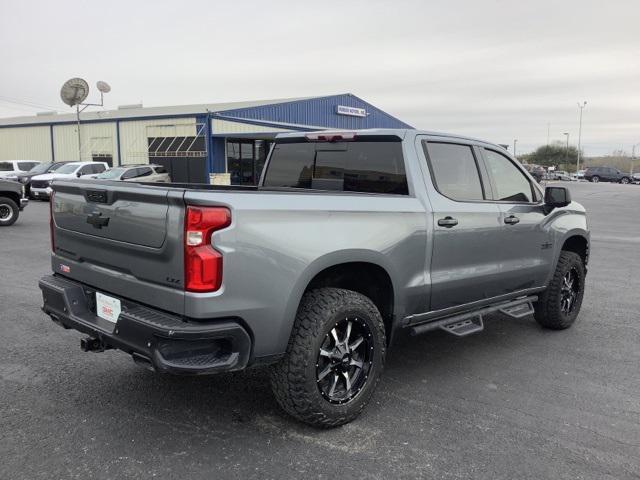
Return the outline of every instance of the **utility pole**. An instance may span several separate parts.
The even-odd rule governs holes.
[[[513,146],[513,152],[514,158],[518,159],[517,158],[516,153],[516,145],[518,140],[516,139],[514,139]]]
[[[576,171],[576,175],[579,170],[580,166],[581,148],[581,132],[582,124],[583,110],[586,106],[587,102],[585,100],[582,104],[578,101],[578,107],[580,111],[579,122],[578,148],[577,164]]]
[[[566,136],[566,148],[565,159],[565,163],[568,164],[569,145],[569,138],[570,134],[569,132],[565,132],[562,134]]]

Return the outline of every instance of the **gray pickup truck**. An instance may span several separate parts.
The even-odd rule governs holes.
[[[351,421],[364,409],[381,377],[388,345],[401,328],[415,335],[438,328],[459,337],[483,330],[483,316],[496,311],[517,319],[532,314],[543,327],[560,330],[572,326],[581,308],[589,250],[589,235],[584,207],[572,201],[567,187],[548,187],[544,192],[520,164],[501,147],[471,138],[411,130],[378,130],[282,134],[275,140],[258,187],[128,183],[103,181],[55,181],[51,208],[52,274],[39,280],[44,300],[43,311],[58,324],[87,334],[80,346],[88,352],[117,348],[131,355],[136,362],[154,371],[178,374],[207,374],[268,364],[274,394],[282,408],[299,420],[318,426],[333,427]]]
[[[28,203],[28,199],[24,196],[24,189],[22,184],[16,181],[0,179],[0,227],[13,225],[17,220],[21,211],[23,210]]]

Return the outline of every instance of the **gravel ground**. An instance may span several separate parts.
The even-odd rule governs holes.
[[[78,348],[81,334],[59,328],[43,316],[37,278],[49,272],[48,205],[33,201],[14,226],[0,230],[1,271],[0,312],[0,479],[135,478],[331,478],[618,479],[640,478],[640,274],[640,186],[633,185],[570,183],[573,197],[587,206],[592,232],[592,254],[580,322],[565,332],[541,330],[531,318],[515,320],[497,316],[489,317],[484,333],[459,339],[440,332],[413,338],[402,334],[392,348],[384,378],[367,411],[354,423],[331,431],[318,431],[292,421],[275,405],[264,370],[197,378],[159,376],[139,368],[122,352],[84,353]]]

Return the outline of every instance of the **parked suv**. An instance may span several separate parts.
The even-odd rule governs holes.
[[[112,180],[160,183],[168,183],[171,181],[169,175],[164,167],[160,165],[150,164],[142,164],[138,165],[130,165],[115,167],[102,173],[96,175],[92,175],[91,178],[106,180]]]
[[[584,178],[589,181],[596,183],[601,181],[608,182],[613,182],[627,184],[631,182],[631,176],[615,168],[606,166],[604,167],[591,167],[587,168],[584,174]]]
[[[131,355],[136,362],[154,371],[178,374],[209,374],[268,364],[274,395],[284,410],[300,420],[323,428],[347,423],[359,415],[369,401],[381,377],[387,351],[397,330],[418,334],[439,329],[460,337],[483,330],[483,317],[495,311],[516,319],[532,315],[542,327],[558,330],[570,327],[580,313],[590,244],[584,207],[570,200],[569,189],[560,185],[543,190],[517,161],[497,145],[470,138],[410,130],[377,130],[280,134],[270,152],[260,184],[252,187],[127,183],[96,180],[57,180],[52,186],[52,274],[40,279],[44,312],[62,326],[83,332],[82,349],[97,352],[116,347]]]
[[[50,173],[43,174],[32,177],[31,182],[31,187],[30,192],[33,197],[39,199],[48,199],[52,191],[51,185],[54,179],[65,179],[79,178],[96,174],[101,173],[108,169],[109,165],[104,162],[69,162]]]
[[[25,173],[40,163],[40,162],[32,160],[7,160],[5,161],[0,161],[0,178],[13,177],[19,174]]]

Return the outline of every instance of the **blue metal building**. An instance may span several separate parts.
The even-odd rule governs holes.
[[[258,180],[271,141],[280,132],[332,129],[411,128],[411,126],[352,94],[326,96],[170,107],[144,108],[140,105],[124,106],[112,111],[86,112],[82,114],[80,129],[81,147],[78,152],[78,133],[75,115],[53,113],[31,117],[0,119],[0,159],[69,160],[103,160],[115,165],[139,163],[162,163],[171,170],[174,181],[209,181],[210,177],[222,183],[253,184]]]

